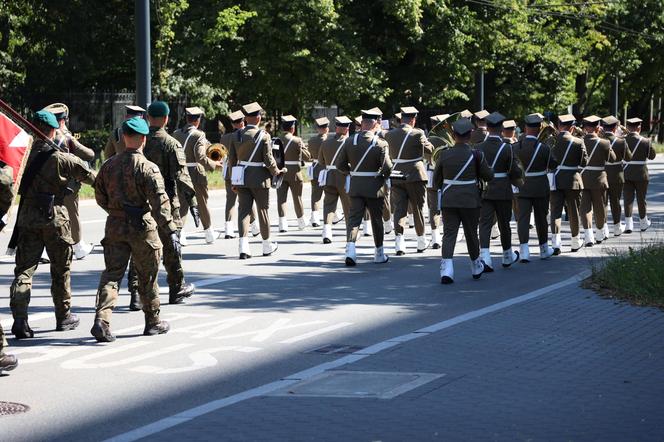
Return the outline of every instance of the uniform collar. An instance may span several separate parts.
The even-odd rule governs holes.
[[[531,138],[537,140],[538,138],[537,136],[531,135],[526,135],[525,139],[526,137],[526,139]]]

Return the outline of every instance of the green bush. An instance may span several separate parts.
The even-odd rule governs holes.
[[[103,150],[108,139],[109,138],[110,130],[104,129],[94,129],[80,132],[79,142],[97,152]]]
[[[637,304],[664,307],[664,243],[658,243],[636,249],[630,247],[627,251],[618,253],[606,260],[603,265],[593,269],[593,273],[590,279],[590,286],[601,293],[617,299],[622,299]]]

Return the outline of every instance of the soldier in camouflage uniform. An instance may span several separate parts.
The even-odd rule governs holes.
[[[179,236],[183,225],[179,210],[179,195],[181,191],[189,204],[190,209],[194,218],[198,217],[197,203],[194,188],[187,169],[184,151],[180,143],[168,134],[165,129],[168,122],[169,108],[165,102],[155,101],[148,108],[148,121],[151,128],[143,151],[146,158],[158,166],[164,181],[165,189],[170,201],[173,220],[178,229]],[[163,246],[163,262],[167,272],[167,278],[169,286],[169,303],[173,304],[182,303],[186,297],[190,297],[194,292],[195,288],[193,284],[185,284],[181,253],[173,247],[170,241],[170,232],[160,228],[159,233]]]
[[[6,225],[8,212],[13,200],[13,169],[0,161],[0,231],[2,231]],[[4,353],[4,349],[8,346],[1,324],[0,326],[0,374],[4,371],[9,371],[14,369],[18,364],[17,358],[12,355]]]
[[[100,342],[110,342],[116,339],[110,329],[111,314],[117,300],[119,284],[124,274],[131,254],[139,284],[138,289],[145,316],[144,335],[165,334],[169,329],[168,323],[159,319],[160,308],[159,291],[157,281],[162,237],[177,253],[179,246],[178,229],[172,218],[169,198],[166,193],[162,177],[157,166],[146,159],[140,152],[149,130],[145,121],[139,117],[124,121],[122,128],[125,151],[115,155],[103,164],[95,184],[95,200],[108,214],[103,241],[105,268],[101,276],[97,294],[95,321],[90,333]]]
[[[54,150],[53,144],[38,139],[32,146],[19,192],[22,200],[18,211],[16,229],[18,229],[17,236],[15,277],[10,289],[10,304],[14,320],[12,332],[17,339],[34,337],[28,323],[28,308],[30,300],[33,274],[37,269],[40,257],[45,247],[51,263],[50,268],[52,281],[51,292],[55,307],[56,321],[56,331],[73,330],[79,323],[78,317],[71,313],[70,267],[72,259],[72,241],[68,214],[64,204],[64,198],[71,180],[90,184],[94,182],[95,174],[85,163],[75,156]],[[47,111],[38,111],[36,115],[36,124],[52,141],[59,126],[53,114]],[[32,173],[34,178],[30,184],[26,179]]]
[[[125,148],[122,133],[122,125],[120,125],[111,132],[104,148],[104,153],[105,159],[109,159],[113,155],[123,152]],[[125,120],[139,116],[142,117],[146,111],[146,110],[139,106],[133,105],[125,105]]]

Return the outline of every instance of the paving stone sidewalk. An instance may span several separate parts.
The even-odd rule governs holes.
[[[440,373],[444,376],[392,399],[303,397],[262,397],[245,401],[216,411],[152,436],[151,440],[304,441],[547,440],[664,441],[664,313],[656,309],[635,307],[605,299],[573,285],[561,290],[402,344],[339,369],[361,371]]]

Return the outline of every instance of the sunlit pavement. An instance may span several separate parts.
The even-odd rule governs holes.
[[[456,284],[442,287],[438,278],[439,250],[416,254],[414,229],[407,230],[409,253],[384,265],[372,264],[373,244],[370,236],[360,239],[358,266],[349,270],[343,265],[344,223],[334,226],[335,243],[323,246],[320,227],[298,231],[291,207],[291,228],[288,234],[276,234],[276,198],[274,194],[271,219],[279,249],[274,256],[262,258],[260,240],[252,239],[253,259],[237,260],[237,240],[221,240],[206,246],[202,231],[189,236],[189,246],[184,249],[187,280],[198,284],[197,293],[184,305],[170,306],[163,295],[162,317],[171,322],[172,331],[164,336],[142,337],[143,314],[127,311],[128,297],[124,289],[111,324],[119,340],[110,344],[96,344],[89,334],[94,314],[95,291],[104,262],[100,247],[87,259],[73,262],[72,282],[75,311],[82,319],[78,330],[56,333],[47,266],[41,266],[35,279],[30,322],[37,336],[27,341],[10,340],[10,350],[20,358],[20,367],[0,379],[0,400],[29,405],[28,413],[0,417],[0,440],[98,440],[120,435],[125,441],[147,436],[155,439],[292,440],[408,440],[489,438],[502,439],[662,439],[661,391],[651,385],[663,364],[657,337],[662,335],[662,317],[658,311],[620,306],[579,289],[575,280],[611,250],[661,239],[664,204],[664,163],[661,156],[651,164],[650,213],[654,222],[650,232],[613,238],[601,245],[540,262],[533,239],[531,244],[533,262],[495,271],[474,282],[463,242],[457,244]],[[82,203],[85,239],[98,244],[103,235],[104,215],[93,203]],[[12,325],[7,299],[14,265],[8,260],[1,264],[4,297],[0,313],[6,332]],[[212,192],[213,220],[216,228],[223,226],[224,193]],[[330,375],[340,371],[389,373],[350,380],[329,381]],[[622,401],[631,410],[621,433],[612,430],[619,422]],[[494,263],[499,263],[500,243],[493,242]],[[10,233],[1,234],[0,249],[4,250]],[[392,255],[393,234],[387,236],[388,255]],[[564,251],[569,250],[569,232],[563,234]],[[165,277],[162,271],[160,286],[165,294]],[[185,230],[194,229],[190,218]],[[562,421],[571,422],[566,432]]]

